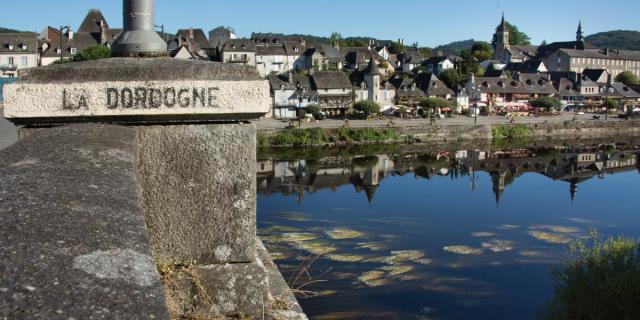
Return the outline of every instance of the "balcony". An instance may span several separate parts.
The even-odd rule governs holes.
[[[0,65],[0,70],[3,71],[14,71],[18,70],[18,65],[16,64],[3,64],[5,65]]]

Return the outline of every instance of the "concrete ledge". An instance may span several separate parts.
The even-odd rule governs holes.
[[[149,59],[113,58],[101,60],[26,69],[20,80],[4,86],[5,117],[14,123],[31,124],[70,123],[83,121],[129,123],[179,121],[239,121],[256,119],[270,111],[271,101],[268,82],[260,78],[254,68],[220,63],[163,58]]]
[[[32,132],[28,137],[0,153],[0,318],[13,319],[168,319],[162,288],[148,242],[141,209],[138,200],[133,159],[136,129],[101,125],[76,125]]]

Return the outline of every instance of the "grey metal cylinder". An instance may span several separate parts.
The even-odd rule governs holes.
[[[167,54],[167,44],[155,31],[155,0],[123,0],[123,20],[124,29],[122,34],[117,38],[112,47],[112,54],[115,56],[162,56]]]

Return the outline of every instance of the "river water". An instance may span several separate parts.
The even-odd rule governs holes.
[[[592,227],[604,234],[640,237],[639,146],[632,144],[599,144],[583,143],[579,145],[498,149],[470,146],[433,148],[407,147],[351,150],[347,149],[315,149],[261,150],[258,156],[258,213],[259,233],[292,288],[296,290],[303,308],[312,319],[535,319],[553,293],[549,272],[567,257],[566,248],[571,241],[586,237]]]

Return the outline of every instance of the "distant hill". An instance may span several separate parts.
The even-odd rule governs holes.
[[[640,50],[640,32],[634,31],[617,30],[613,31],[603,32],[592,35],[585,38],[586,41],[598,47],[602,48],[606,48],[628,50]]]
[[[471,48],[475,42],[474,38],[469,40],[459,41],[452,42],[448,44],[438,46],[433,49],[434,54],[441,50],[445,54],[459,55],[463,51]]]
[[[12,29],[11,29],[0,27],[0,33],[22,33],[26,31],[20,31]]]

